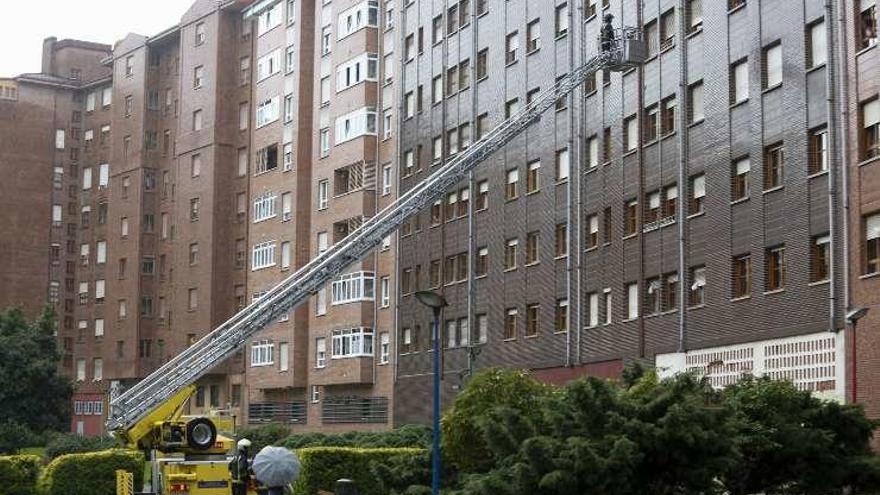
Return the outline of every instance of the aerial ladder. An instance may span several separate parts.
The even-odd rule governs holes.
[[[230,357],[254,335],[300,304],[352,264],[360,260],[403,224],[407,218],[435,202],[450,188],[466,178],[468,173],[539,119],[543,113],[600,70],[622,71],[640,65],[645,59],[646,52],[640,29],[633,28],[614,29],[614,39],[607,39],[610,25],[606,23],[598,54],[544,91],[517,113],[508,118],[456,157],[441,166],[427,178],[399,196],[395,202],[364,222],[360,227],[300,268],[268,292],[140,381],[111,399],[106,427],[131,447],[147,451],[183,452],[189,455],[204,454],[215,459],[232,445],[218,436],[216,427],[208,418],[186,418],[181,415],[182,408],[195,389],[193,383],[218,364]],[[195,491],[189,488],[188,493],[222,493],[209,490]],[[157,484],[154,479],[154,492],[165,493]]]

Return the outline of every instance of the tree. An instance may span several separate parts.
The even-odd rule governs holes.
[[[29,324],[20,308],[14,308],[0,314],[0,416],[5,424],[0,429],[18,437],[6,442],[0,441],[1,448],[8,452],[24,446],[16,443],[25,440],[34,433],[39,434],[49,431],[62,431],[68,429],[70,417],[70,400],[74,389],[69,379],[58,374],[59,353],[56,346],[55,327],[55,315],[52,307],[47,307],[35,321]]]
[[[739,423],[737,436],[735,440],[739,454],[738,462],[725,471],[722,479],[732,495],[748,494],[763,491],[775,493],[824,494],[845,486],[867,487],[880,485],[880,468],[877,457],[872,453],[869,442],[873,431],[878,425],[866,418],[861,407],[822,400],[805,391],[799,391],[790,382],[774,381],[767,378],[747,378],[725,390],[725,396]]]
[[[554,393],[554,388],[540,383],[524,371],[495,368],[489,368],[474,375],[468,383],[466,388],[456,397],[453,407],[443,416],[441,425],[443,455],[462,469],[471,472],[478,472],[493,466],[489,454],[490,444],[485,441],[478,426],[478,422],[483,415],[494,407],[505,406],[537,421],[542,413],[541,402]]]

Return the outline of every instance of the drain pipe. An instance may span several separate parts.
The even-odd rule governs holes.
[[[678,120],[679,130],[677,139],[679,156],[678,165],[678,206],[677,211],[678,219],[678,260],[679,282],[678,293],[679,305],[679,327],[678,352],[683,354],[687,349],[687,307],[686,303],[687,289],[690,285],[688,268],[686,263],[688,203],[684,200],[689,197],[689,183],[687,174],[689,133],[688,123],[689,101],[688,95],[687,46],[686,32],[687,32],[686,16],[678,15],[679,31],[679,63]],[[686,12],[687,4],[686,0],[679,0],[678,10],[680,14]]]
[[[574,309],[573,314],[569,313],[568,318],[568,326],[565,338],[565,367],[572,367],[572,321],[580,327],[580,241],[580,212],[582,207],[581,198],[580,150],[581,136],[579,131],[577,114],[582,105],[582,98],[574,96],[580,94],[580,90],[576,88],[567,96],[568,102],[569,127],[568,131],[569,172],[567,226],[567,242],[568,256],[566,262],[566,291],[569,307]],[[568,9],[569,23],[568,43],[569,47],[569,73],[572,73],[577,65],[575,58],[576,51],[574,45],[580,31],[575,15],[583,6]],[[572,199],[574,195],[574,211],[572,211]],[[573,293],[578,297],[572,298]],[[573,291],[572,281],[575,285]],[[572,140],[572,135],[577,137]]]
[[[838,288],[836,262],[838,258],[837,247],[837,226],[838,222],[837,213],[837,175],[840,164],[838,157],[839,137],[838,116],[836,110],[837,101],[836,86],[836,59],[834,47],[835,35],[834,22],[836,9],[832,0],[824,0],[827,54],[826,67],[826,101],[828,148],[828,193],[829,237],[830,246],[829,253],[829,260],[828,331],[835,332],[837,327],[837,292]]]

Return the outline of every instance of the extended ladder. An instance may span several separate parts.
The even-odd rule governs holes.
[[[467,173],[522,132],[560,99],[565,97],[599,69],[619,70],[634,64],[627,57],[624,36],[613,49],[602,52],[542,93],[519,112],[503,122],[469,148],[459,153],[456,159],[448,161],[427,178],[399,197],[397,201],[366,221],[342,240],[312,260],[264,295],[156,370],[141,381],[111,400],[106,426],[110,431],[124,430],[129,428],[184,387],[193,383],[216,365],[228,358],[254,334],[277,320],[351,265],[365,256],[386,237],[395,231],[406,219],[434,202],[450,188],[465,178]]]

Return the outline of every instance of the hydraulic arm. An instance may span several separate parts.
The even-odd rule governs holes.
[[[444,164],[427,178],[400,196],[396,202],[365,221],[362,226],[302,267],[278,285],[132,387],[110,401],[107,429],[124,435],[158,408],[176,396],[217,364],[228,358],[254,334],[277,320],[282,315],[301,303],[353,263],[364,257],[387,236],[394,232],[411,215],[425,208],[443,195],[445,191],[465,178],[467,173],[526,129],[558,100],[564,98],[598,70],[619,70],[638,64],[640,60],[638,31],[624,30],[612,44],[603,45],[604,50],[542,93],[519,112],[507,119],[455,158]]]

